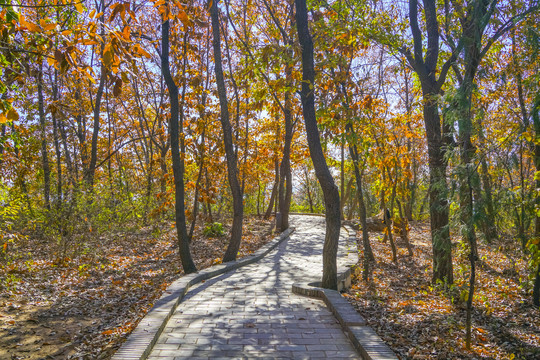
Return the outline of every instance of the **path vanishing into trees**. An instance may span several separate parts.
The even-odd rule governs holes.
[[[322,272],[322,253],[325,230],[325,219],[321,217],[293,215],[290,224],[297,229],[289,238],[258,262],[214,278],[191,288],[171,319],[151,352],[149,359],[235,358],[241,357],[254,358],[278,358],[311,359],[316,358],[353,359],[360,358],[334,317],[321,300],[305,297],[292,293],[291,287],[294,282],[320,281]],[[342,228],[338,259],[344,259],[348,251],[356,251],[356,244],[348,242],[346,234]]]

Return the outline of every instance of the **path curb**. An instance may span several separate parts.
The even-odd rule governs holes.
[[[202,270],[196,273],[185,275],[174,281],[165,291],[161,297],[129,336],[112,358],[112,360],[139,360],[146,359],[166,326],[167,322],[174,313],[176,309],[191,286],[211,278],[253,263],[261,259],[283,241],[288,238],[295,229],[293,227],[286,230],[272,240],[254,253],[238,260],[213,266]]]
[[[321,298],[329,309],[334,315],[363,359],[374,360],[397,360],[398,358],[388,345],[367,325],[364,319],[353,307],[346,299],[341,296],[340,291],[351,286],[351,279],[355,263],[350,263],[350,256],[345,265],[338,268],[338,291],[334,290],[326,289],[320,287],[320,282],[310,283],[296,283],[292,285],[292,289],[293,293],[310,297]],[[355,239],[354,232],[350,226],[344,226],[349,235],[349,240]]]

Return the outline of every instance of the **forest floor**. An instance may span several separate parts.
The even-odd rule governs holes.
[[[382,243],[383,234],[371,232],[370,239],[377,262],[372,281],[364,282],[359,271],[351,289],[345,295],[364,317],[368,323],[396,353],[401,359],[540,359],[540,309],[533,307],[531,298],[522,286],[528,275],[526,262],[522,257],[518,242],[513,239],[503,238],[490,246],[479,240],[479,255],[481,259],[477,264],[476,289],[473,303],[472,326],[472,351],[465,350],[465,324],[467,291],[469,279],[468,252],[456,243],[453,251],[455,284],[446,289],[441,285],[434,286],[431,282],[432,266],[432,249],[428,224],[419,223],[412,227],[410,236],[414,252],[414,258],[408,256],[404,243],[397,241],[399,252],[397,265],[393,263],[389,243]]]
[[[0,359],[106,359],[110,357],[149,310],[169,284],[183,274],[177,249],[175,229],[169,224],[157,232],[149,228],[106,236],[85,244],[84,251],[58,259],[58,246],[39,239],[30,239],[10,250],[12,255],[8,263],[0,263]],[[197,229],[191,245],[194,260],[199,270],[220,262],[228,243],[228,236],[213,238],[202,235],[202,229]],[[248,217],[244,223],[244,232],[239,257],[249,255],[273,238],[270,232],[271,222]]]

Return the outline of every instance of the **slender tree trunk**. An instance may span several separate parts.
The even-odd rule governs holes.
[[[43,85],[43,70],[41,62],[39,65],[37,86],[38,88],[38,107],[40,126],[41,147],[42,165],[43,170],[44,174],[44,193],[45,207],[49,210],[51,209],[50,204],[50,167],[47,150],[46,125],[45,113],[44,108]]]
[[[279,204],[281,216],[281,223],[279,227],[281,232],[285,231],[289,226],[289,212],[292,193],[292,179],[290,163],[291,147],[293,134],[292,113],[292,104],[290,91],[286,91],[285,96],[284,116],[285,120],[285,139],[282,162],[280,168],[279,199]],[[287,86],[291,86],[292,80],[292,66],[289,64],[286,65],[286,72]]]
[[[392,207],[388,208],[387,207],[385,198],[385,194],[384,189],[381,194],[381,206],[383,213],[383,221],[385,225],[385,232],[383,242],[386,243],[389,238],[392,254],[392,261],[397,264],[397,251],[393,237],[392,228],[392,211],[393,211]],[[383,184],[385,181],[385,175],[383,169]]]
[[[6,132],[6,128],[7,128],[5,124],[2,124],[1,128],[0,143],[0,165],[1,165],[3,161],[4,145],[4,139]]]
[[[359,201],[358,200],[358,195],[356,191],[355,192],[352,188],[349,197],[349,207],[347,219],[352,219],[356,210],[356,207]]]
[[[344,167],[345,163],[345,154],[344,147],[345,149],[345,144],[344,133],[342,136],[340,147],[341,162],[340,163],[340,188],[341,206],[340,211],[342,220],[344,219],[344,215],[343,210],[347,200],[345,196],[345,171]]]
[[[168,146],[160,148],[160,165],[161,171],[160,186],[160,190],[162,194],[166,194],[166,175],[168,172],[166,160],[168,150]]]
[[[191,242],[191,238],[192,239],[197,218],[199,206],[199,202],[198,201],[200,184],[202,180],[202,176],[204,168],[204,154],[205,132],[204,128],[202,134],[201,147],[199,167],[199,171],[196,182],[195,187],[194,201],[192,215],[192,220],[189,233],[189,238]]]
[[[535,98],[534,103],[531,114],[532,116],[535,133],[537,140],[540,136],[540,93],[537,93]],[[540,263],[539,261],[533,288],[533,294],[532,298],[534,306],[540,307]],[[540,171],[540,144],[535,143],[534,148],[534,164],[537,172]],[[540,237],[540,217],[536,213],[535,220],[535,234],[536,238]],[[535,204],[538,209],[540,206],[540,196],[537,191],[535,199]],[[540,189],[540,179],[537,178],[535,181],[536,189]],[[540,246],[538,246],[536,251],[540,251]]]
[[[238,180],[237,158],[234,150],[232,129],[229,118],[228,104],[222,67],[220,37],[219,14],[218,4],[220,0],[212,1],[212,5],[210,10],[213,36],[213,45],[216,80],[220,105],[220,119],[223,132],[225,151],[227,160],[228,178],[233,200],[233,221],[231,233],[231,238],[227,249],[224,255],[223,261],[226,262],[235,260],[239,249],[242,235],[243,207],[243,201],[240,184]]]
[[[408,165],[409,170],[412,172],[413,176],[412,182],[408,181],[409,196],[407,201],[404,204],[404,214],[408,221],[413,221],[413,211],[416,199],[417,183],[417,161],[415,155],[416,151],[412,138],[407,138],[407,150],[412,158],[412,163]],[[412,107],[411,105],[412,101],[410,93],[410,89],[409,70],[404,63],[405,95],[405,105],[407,117],[407,126],[412,133],[411,117],[412,115]]]
[[[173,166],[173,171],[175,187],[175,213],[179,252],[183,268],[185,273],[190,273],[198,271],[190,254],[189,243],[189,238],[187,233],[186,224],[184,202],[185,196],[184,191],[184,163],[183,156],[180,156],[180,149],[179,138],[182,133],[183,136],[183,126],[179,121],[179,115],[178,88],[170,72],[169,57],[169,32],[170,22],[168,18],[169,5],[166,1],[167,8],[162,25],[162,42],[161,65],[162,71],[169,93],[171,113],[170,124],[171,149]],[[184,57],[187,56],[185,46],[184,48]]]
[[[67,141],[67,134],[64,126],[64,122],[61,115],[57,120],[63,148],[64,148],[64,154],[66,163],[67,171],[69,175],[69,181],[73,187],[77,186],[75,173],[74,172],[71,156],[68,146]]]
[[[413,255],[413,251],[410,243],[408,229],[408,220],[402,209],[401,201],[397,200],[398,209],[401,222],[400,237],[405,241],[408,252],[408,255],[412,257]]]
[[[466,316],[466,347],[469,351],[471,348],[471,331],[472,325],[471,321],[472,313],[472,305],[475,288],[475,280],[476,270],[475,265],[478,258],[476,244],[476,237],[474,234],[474,225],[472,216],[468,218],[468,222],[465,226],[467,232],[466,237],[469,243],[470,251],[469,257],[470,265],[469,293],[468,294]],[[468,171],[467,175],[468,189],[469,193],[466,199],[471,202],[468,204],[466,212],[471,211],[473,206],[472,201],[472,190],[470,173]]]
[[[210,223],[213,223],[214,221],[212,210],[212,207],[210,202],[207,202],[206,205],[207,205],[208,219]],[[208,170],[209,169],[205,168],[205,175],[206,189],[207,193],[210,193],[210,180],[208,174]]]
[[[362,240],[364,251],[364,267],[363,276],[364,280],[368,279],[371,270],[371,266],[376,263],[369,239],[369,233],[367,227],[367,213],[363,195],[362,182],[362,176],[358,166],[359,159],[358,152],[355,142],[351,145],[349,142],[349,151],[353,164],[354,172],[356,180],[357,194],[359,205],[360,218],[362,230]],[[354,130],[351,123],[347,124],[347,125],[347,130],[352,137],[354,133]]]
[[[270,198],[268,206],[264,216],[264,219],[269,219],[272,213],[274,207],[274,203],[276,199],[277,194],[278,182],[274,182],[272,189]]]
[[[308,169],[306,166],[305,170],[306,186],[308,201],[310,209],[310,213],[314,213],[313,200],[311,192],[309,176]]]
[[[276,201],[277,194],[279,185],[280,174],[279,173],[279,162],[276,154],[275,160],[274,161],[275,169],[275,173],[274,182],[271,193],[269,204],[264,216],[264,219],[269,219],[270,217]],[[277,149],[276,152],[277,154]]]
[[[97,161],[98,138],[100,126],[100,118],[101,102],[103,94],[107,72],[106,68],[102,61],[100,68],[100,77],[94,105],[93,118],[93,129],[91,145],[90,161],[85,178],[87,185],[92,186],[93,187]],[[105,1],[101,0],[101,10],[103,13],[100,17],[101,25],[103,29],[105,6]],[[104,29],[102,31],[102,38],[104,35]],[[103,49],[101,52],[101,56],[103,56]]]
[[[488,163],[486,157],[487,154],[483,154],[480,160],[481,168],[481,178],[485,196],[486,214],[486,221],[483,223],[484,227],[483,231],[489,243],[498,239],[498,232],[496,224],[496,214],[492,192],[492,183],[488,168]],[[481,120],[479,119],[477,124],[479,129],[478,134],[479,141],[484,149],[485,147],[485,140]]]
[[[257,207],[256,205],[257,211],[257,217],[259,217],[261,216],[260,209],[261,189],[261,185],[259,177],[257,177]]]
[[[299,40],[301,48],[303,76],[301,93],[303,113],[308,143],[316,174],[323,192],[326,210],[326,232],[323,250],[323,264],[322,287],[330,289],[337,289],[337,251],[341,220],[339,192],[326,163],[321,145],[315,110],[315,99],[314,95],[315,77],[313,50],[313,42],[309,31],[306,0],[295,0],[296,8],[296,22]]]
[[[59,128],[57,118],[57,111],[52,110],[51,115],[53,126],[53,134],[54,142],[56,157],[57,179],[57,201],[56,205],[58,209],[61,207],[63,197],[62,184],[62,178],[61,155],[61,150],[59,136]],[[53,86],[52,88],[53,92],[53,101],[57,102],[58,98],[58,81],[57,72],[55,69],[54,73]]]

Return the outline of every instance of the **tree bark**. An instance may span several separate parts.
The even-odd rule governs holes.
[[[185,197],[184,190],[184,163],[183,156],[180,155],[180,148],[179,139],[181,132],[183,136],[183,124],[179,124],[179,100],[178,102],[179,91],[170,71],[169,58],[169,32],[170,22],[168,18],[169,5],[166,1],[167,11],[164,15],[165,20],[162,24],[162,39],[161,66],[163,75],[168,89],[170,101],[171,115],[169,126],[170,130],[171,143],[172,163],[175,188],[175,211],[176,227],[178,239],[179,253],[184,271],[186,273],[192,273],[198,271],[192,258],[189,247],[189,238],[187,233],[186,224],[184,199]],[[184,56],[188,55],[184,51]]]
[[[425,59],[423,55],[424,40],[418,22],[418,0],[409,0],[409,12],[410,24],[414,45],[413,54],[408,50],[403,51],[411,65],[420,79],[423,97],[423,113],[427,139],[430,180],[429,194],[431,231],[433,251],[433,281],[438,280],[453,284],[452,248],[449,229],[449,207],[446,178],[447,161],[445,158],[447,134],[443,130],[438,110],[437,99],[451,64],[455,61],[457,54],[453,53],[451,57],[445,62],[440,71],[436,71],[439,54],[439,26],[437,18],[436,4],[435,0],[424,0],[424,11],[426,20],[427,48]],[[439,72],[439,79],[435,77]]]
[[[284,117],[285,121],[285,140],[283,152],[283,156],[280,167],[279,198],[279,207],[281,215],[281,223],[279,227],[281,232],[285,231],[289,226],[289,213],[292,194],[292,178],[290,162],[291,148],[293,133],[291,92],[287,91],[285,95]],[[292,80],[292,66],[289,64],[286,65],[286,72],[287,86],[291,86]]]
[[[234,150],[233,141],[232,129],[229,118],[228,104],[222,66],[220,38],[219,13],[218,4],[220,0],[214,0],[210,9],[213,37],[214,66],[220,106],[220,120],[222,127],[227,164],[228,176],[229,183],[233,199],[233,221],[230,241],[227,249],[224,255],[223,261],[226,262],[235,260],[239,249],[242,235],[243,207],[243,201],[241,189],[238,179],[237,158]]]
[[[540,93],[537,93],[535,97],[531,113],[536,137],[538,139],[540,136]],[[533,304],[538,307],[540,307],[540,261],[539,261],[533,288]],[[540,171],[540,144],[536,143],[534,146],[534,164],[537,172]],[[535,234],[536,238],[540,237],[540,217],[536,213],[535,220]],[[536,208],[540,208],[540,196],[537,191],[535,199],[535,204]],[[536,189],[540,189],[540,179],[537,178],[535,182]],[[537,244],[536,252],[540,252],[540,244]]]
[[[40,127],[41,147],[42,166],[44,175],[44,196],[45,206],[47,210],[51,210],[50,203],[50,167],[47,149],[46,127],[46,123],[44,107],[43,86],[43,72],[42,63],[39,64],[37,84],[38,90],[38,107]]]
[[[55,110],[51,111],[51,116],[53,124],[53,134],[54,142],[56,157],[57,179],[57,200],[56,207],[59,208],[61,207],[63,195],[62,188],[62,178],[61,155],[61,150],[59,136],[59,128],[57,118],[58,111]],[[54,77],[52,87],[53,96],[53,100],[55,103],[58,99],[58,76],[56,68],[54,71]]]
[[[296,22],[302,58],[302,86],[301,93],[303,114],[310,153],[315,169],[316,174],[323,192],[326,211],[326,232],[323,250],[323,264],[322,287],[330,289],[337,289],[337,251],[341,220],[339,192],[326,163],[320,140],[315,109],[315,100],[314,96],[315,76],[313,49],[313,42],[309,31],[306,0],[295,0],[296,8]]]
[[[363,194],[362,183],[362,175],[359,166],[359,158],[358,149],[356,143],[356,134],[351,119],[348,93],[344,83],[342,81],[338,86],[344,99],[342,103],[346,110],[347,114],[347,122],[345,127],[347,138],[349,152],[353,165],[356,182],[358,200],[359,206],[360,218],[362,229],[362,242],[364,250],[364,267],[363,276],[364,280],[367,280],[369,276],[372,264],[375,264],[375,259],[369,239],[369,233],[367,227],[367,213]],[[344,157],[342,153],[342,158]]]
[[[90,164],[86,170],[85,179],[87,184],[91,187],[93,186],[97,161],[97,156],[98,138],[100,126],[100,116],[101,102],[103,94],[107,72],[106,68],[102,61],[100,68],[100,77],[93,112],[93,130],[91,144]],[[102,14],[100,18],[101,25],[103,29],[105,6],[104,0],[101,0],[101,8]],[[102,38],[104,35],[104,29],[102,31]],[[101,50],[101,56],[103,56],[103,50]]]

